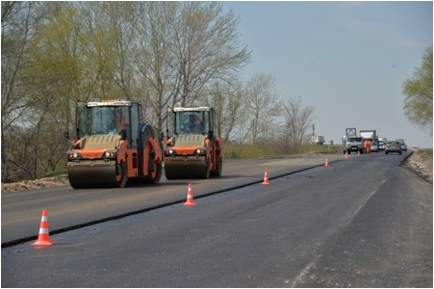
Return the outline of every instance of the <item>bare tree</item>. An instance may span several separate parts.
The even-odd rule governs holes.
[[[137,26],[139,37],[135,58],[139,67],[138,69],[144,80],[144,87],[143,91],[152,108],[152,112],[158,129],[161,129],[167,116],[167,106],[175,103],[179,90],[180,76],[174,51],[174,34],[173,25],[177,16],[179,4],[174,2],[143,2],[138,10],[143,17],[142,17]]]
[[[181,105],[189,105],[195,102],[200,96],[205,86],[210,80],[217,79],[231,78],[249,59],[251,54],[247,47],[241,47],[238,42],[236,27],[238,20],[232,12],[223,14],[221,4],[214,2],[202,3],[204,2],[183,2],[182,9],[177,21],[173,26],[175,33],[175,46],[181,78],[181,94],[180,101]]]
[[[236,80],[232,82],[221,82],[217,81],[211,84],[208,90],[208,96],[206,104],[215,108],[215,117],[216,133],[226,142],[229,140],[237,125],[241,124],[242,107],[242,103],[245,98],[242,92],[242,86],[240,82]]]
[[[257,143],[259,139],[265,139],[269,136],[271,131],[276,127],[276,119],[280,113],[280,104],[274,86],[274,81],[271,75],[262,74],[258,74],[248,81],[246,85],[247,102],[246,105],[248,112],[246,124],[248,125],[247,129],[244,133],[245,137],[250,136],[251,143]]]
[[[303,142],[306,135],[307,129],[311,126],[312,122],[312,116],[314,108],[310,106],[303,106],[301,98],[295,99],[290,99],[285,102],[283,106],[284,110],[285,123],[284,128],[284,141],[289,148],[294,148],[300,146]]]
[[[25,55],[28,47],[31,32],[32,12],[32,3],[28,2],[12,2],[6,1],[1,3],[2,11],[2,42],[1,88],[2,92],[1,103],[1,137],[2,147],[1,151],[2,167],[2,180],[8,179],[9,170],[7,166],[9,162],[6,149],[9,144],[6,140],[9,130],[14,123],[18,120],[29,105],[28,99],[22,95],[21,78],[21,72],[23,68]]]

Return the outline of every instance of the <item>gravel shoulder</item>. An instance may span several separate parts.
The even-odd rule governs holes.
[[[432,184],[433,182],[433,153],[432,149],[418,149],[405,161],[404,166],[412,171],[416,174],[421,177],[428,182]]]
[[[25,191],[46,188],[50,188],[54,187],[63,186],[69,184],[66,173],[65,175],[61,175],[54,177],[50,177],[42,178],[34,180],[28,180],[10,183],[1,183],[1,192],[10,192]]]

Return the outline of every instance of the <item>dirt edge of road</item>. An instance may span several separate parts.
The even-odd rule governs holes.
[[[419,149],[414,152],[403,164],[403,166],[410,170],[422,178],[426,181],[432,184],[433,182],[433,160],[432,149]]]
[[[33,190],[38,189],[55,187],[69,185],[67,174],[62,174],[53,177],[49,177],[32,180],[26,180],[17,182],[9,183],[1,183],[1,192],[15,192]],[[320,155],[324,155],[324,153],[309,152],[303,154],[285,155],[269,157],[257,158],[260,159],[284,159],[282,158],[291,159],[296,159],[306,157],[311,157]]]
[[[33,180],[28,180],[10,183],[1,183],[1,192],[11,192],[24,191],[38,189],[55,187],[67,185],[68,183],[67,175],[66,174],[53,177],[49,177]]]

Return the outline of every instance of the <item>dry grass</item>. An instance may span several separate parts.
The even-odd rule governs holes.
[[[433,153],[432,149],[419,149],[414,152],[412,156],[408,159],[407,164],[407,166],[417,174],[424,178],[424,179],[432,183],[433,177]]]
[[[45,188],[61,186],[68,184],[68,181],[66,175],[61,175],[53,177],[49,177],[33,180],[28,180],[10,183],[2,183],[1,188],[2,192],[9,192],[22,191],[38,189]]]

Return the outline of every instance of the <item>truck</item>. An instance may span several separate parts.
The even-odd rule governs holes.
[[[344,149],[343,153],[347,153],[350,154],[353,152],[358,152],[363,153],[364,151],[363,143],[362,141],[362,137],[358,136],[357,137],[357,132],[356,128],[346,128],[345,131],[345,135],[343,138],[343,143]]]
[[[67,152],[67,171],[70,184],[73,188],[96,187],[124,187],[129,179],[134,179],[150,183],[158,183],[162,174],[163,154],[163,148],[159,134],[152,125],[142,119],[141,112],[141,104],[133,101],[119,100],[99,101],[76,104],[76,136],[71,140],[70,147]],[[69,140],[69,133],[65,131],[65,137]]]
[[[313,144],[322,145],[325,143],[325,139],[324,136],[318,136],[314,135],[311,137],[311,141]]]
[[[377,141],[376,130],[360,130],[360,136],[364,139],[369,139],[373,141]]]
[[[373,152],[378,152],[379,150],[378,140],[377,137],[376,130],[372,129],[370,130],[360,130],[360,134],[363,139],[362,142],[368,142],[369,146],[368,144],[367,150],[368,152],[372,151]]]

